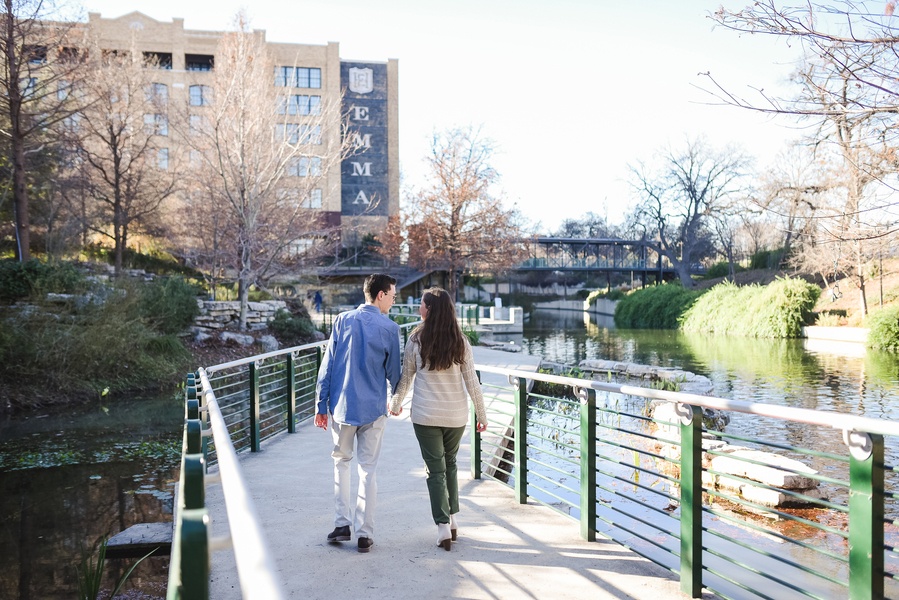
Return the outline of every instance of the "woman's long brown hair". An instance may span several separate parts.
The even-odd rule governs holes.
[[[464,335],[456,319],[453,302],[446,290],[438,287],[431,287],[423,293],[422,301],[428,311],[425,320],[413,333],[413,337],[418,339],[424,369],[443,370],[448,369],[454,364],[460,364],[464,361],[465,349]]]

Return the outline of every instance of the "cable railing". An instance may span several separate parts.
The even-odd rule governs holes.
[[[208,600],[211,555],[213,551],[233,548],[243,599],[277,600],[283,597],[283,592],[248,489],[243,480],[237,457],[240,452],[258,452],[263,442],[284,432],[295,433],[298,424],[313,417],[315,412],[317,375],[327,340],[254,356],[204,368],[187,375],[184,434],[179,491],[176,500],[173,538],[167,594],[167,600]],[[228,537],[216,537],[205,502],[206,485],[221,484],[226,506]],[[400,325],[400,343],[401,351],[417,321]],[[210,465],[216,465],[216,473],[207,473]]]
[[[684,593],[699,598],[705,588],[725,598],[899,599],[899,423],[844,414],[730,400],[607,381],[587,380],[480,365],[475,366],[485,378],[482,386],[489,409],[487,432],[471,434],[472,477],[490,479],[511,488],[518,502],[537,502],[576,521],[583,539],[610,538],[678,576]],[[188,376],[184,447],[168,598],[208,599],[210,553],[229,544],[213,536],[204,502],[205,487],[220,478],[226,502],[229,527],[244,598],[280,598],[266,586],[279,587],[253,505],[240,474],[237,453],[257,450],[265,440],[295,428],[315,413],[315,381],[325,341],[204,368]],[[218,474],[206,474],[207,465],[218,463]],[[403,341],[414,323],[403,326]]]
[[[621,384],[479,366],[480,371],[508,377],[509,385],[483,384],[493,412],[487,432],[472,435],[472,477],[493,479],[513,489],[519,502],[534,501],[580,522],[581,535],[590,541],[598,534],[616,541],[679,576],[683,593],[699,598],[704,587],[726,598],[852,598],[899,598],[897,463],[899,456],[899,423],[844,414],[730,400]]]

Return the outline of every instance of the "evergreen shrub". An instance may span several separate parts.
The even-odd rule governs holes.
[[[59,262],[45,263],[35,259],[22,263],[14,259],[0,260],[0,301],[11,302],[44,295],[48,293],[73,293],[84,290],[87,286],[85,276],[71,263]]]
[[[782,249],[770,250],[764,250],[754,253],[750,258],[750,269],[775,269],[779,267],[784,257],[784,250]]]
[[[180,333],[188,328],[200,311],[196,297],[202,292],[198,287],[186,281],[180,277],[170,277],[162,279],[157,279],[140,287],[140,314],[150,327],[163,334],[175,334]]]
[[[705,275],[705,279],[714,279],[723,277],[727,277],[730,273],[729,263],[726,261],[719,261],[708,268]],[[738,273],[746,270],[739,265],[735,264],[734,267],[734,272]]]
[[[699,290],[687,290],[678,283],[670,283],[636,290],[627,295],[617,304],[614,317],[616,327],[624,329],[676,329],[681,315],[704,293]]]
[[[285,310],[279,309],[275,314],[269,324],[269,328],[280,342],[285,345],[290,346],[301,345],[311,339],[316,330],[315,326],[310,319],[298,317]]]
[[[871,312],[867,319],[867,325],[869,329],[867,345],[872,348],[894,352],[899,352],[899,306],[889,306],[872,312]]]

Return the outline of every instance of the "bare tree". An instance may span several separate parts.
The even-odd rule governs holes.
[[[0,20],[0,48],[3,64],[0,70],[0,105],[4,114],[2,136],[8,140],[12,177],[12,197],[17,258],[21,261],[30,259],[31,228],[29,198],[29,154],[35,153],[54,141],[52,127],[79,109],[64,91],[81,76],[79,31],[72,22],[51,21],[60,14],[60,6],[52,0],[4,0]]]
[[[687,141],[685,147],[678,149],[670,148],[660,153],[658,165],[651,167],[641,162],[631,168],[631,184],[640,200],[632,216],[632,225],[642,230],[642,236],[658,242],[661,253],[672,263],[684,287],[692,287],[691,266],[715,252],[711,240],[714,214],[723,210],[736,198],[744,195],[743,180],[750,165],[750,159],[737,150],[714,151],[702,139]]]
[[[281,268],[311,259],[314,247],[330,233],[322,218],[321,197],[328,195],[329,174],[337,171],[341,162],[352,150],[351,140],[342,134],[345,128],[338,99],[307,104],[295,111],[289,89],[274,87],[274,62],[264,43],[263,32],[249,30],[245,14],[236,17],[236,30],[224,35],[217,49],[212,88],[199,84],[188,116],[191,174],[194,190],[187,198],[193,211],[199,208],[195,202],[208,203],[202,212],[211,228],[193,228],[194,257],[205,257],[214,266],[218,265],[236,275],[241,310],[240,327],[246,329],[248,293],[252,285],[266,286],[266,280]]]
[[[728,91],[709,75],[713,85],[712,93],[726,103],[753,110],[788,116],[811,125],[808,139],[817,157],[830,163],[827,183],[829,204],[820,208],[817,215],[815,246],[804,245],[804,262],[809,265],[826,262],[825,255],[833,257],[834,279],[841,272],[854,272],[853,280],[859,291],[859,309],[866,315],[865,266],[876,254],[879,237],[893,235],[899,228],[899,219],[895,215],[896,174],[899,169],[899,143],[896,136],[899,95],[895,82],[899,73],[899,55],[896,50],[897,32],[892,15],[896,3],[889,2],[872,11],[865,2],[805,3],[800,6],[789,6],[769,0],[738,11],[718,10],[712,18],[725,27],[738,31],[772,35],[798,42],[803,52],[803,59],[794,79],[794,92],[784,97],[775,97],[761,92],[758,98],[745,99]],[[820,255],[816,259],[811,252],[812,247]]]
[[[429,166],[428,183],[423,189],[412,191],[407,201],[408,212],[402,217],[410,263],[417,268],[446,269],[449,275],[449,292],[456,298],[459,285],[458,278],[467,273],[479,271],[493,273],[500,272],[520,261],[524,251],[522,243],[524,222],[516,209],[505,209],[500,198],[493,194],[492,188],[498,180],[498,174],[489,163],[495,149],[492,142],[481,137],[479,130],[469,128],[452,130],[434,134],[427,162]],[[385,243],[385,247],[394,248],[396,243]]]
[[[160,213],[164,202],[178,191],[180,160],[173,154],[180,144],[172,141],[176,129],[171,127],[168,106],[168,86],[155,81],[158,66],[153,59],[146,59],[133,42],[129,52],[105,52],[95,44],[91,49],[91,75],[83,80],[77,91],[88,100],[87,107],[69,122],[69,152],[65,159],[68,184],[66,191],[73,213],[82,219],[84,227],[111,240],[114,248],[115,274],[121,274],[123,257],[133,227],[147,224]]]

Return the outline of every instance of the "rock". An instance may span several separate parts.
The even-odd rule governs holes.
[[[767,484],[773,487],[794,490],[816,488],[819,482],[809,477],[804,476],[800,473],[816,474],[817,471],[798,461],[771,453],[754,450],[739,450],[727,456],[715,456],[711,462],[711,468],[716,471],[733,475]],[[722,477],[719,485],[728,485],[727,478]]]
[[[265,335],[260,337],[258,341],[261,347],[264,352],[270,352],[277,351],[280,347],[279,343],[274,336],[270,335]]]
[[[220,332],[220,338],[224,341],[233,341],[244,346],[249,346],[255,344],[256,340],[253,336],[226,331]]]

